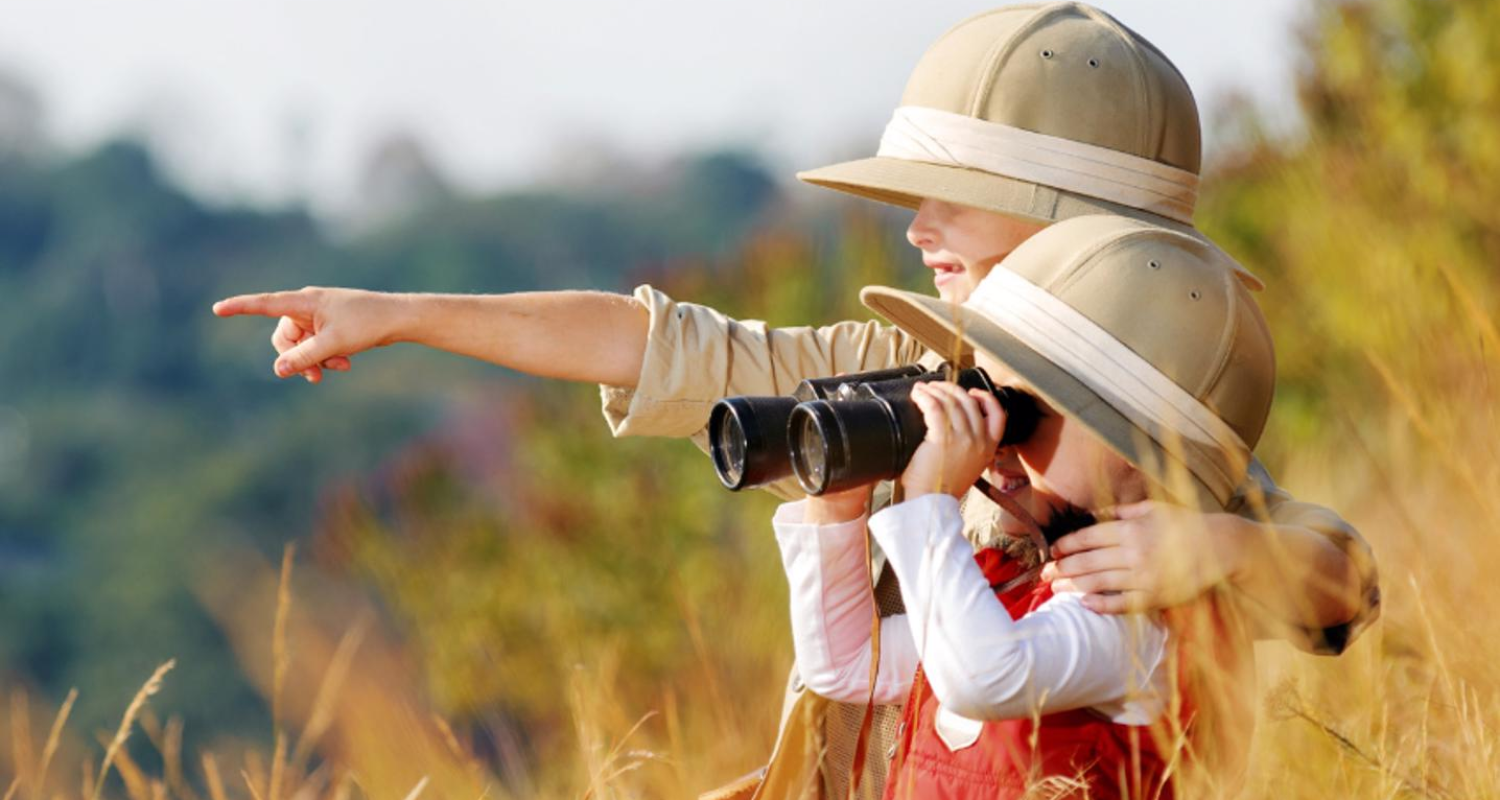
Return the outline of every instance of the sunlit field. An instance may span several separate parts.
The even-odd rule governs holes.
[[[71,717],[92,687],[53,697],[25,676],[0,673],[6,695],[0,737],[0,800],[70,799],[691,797],[763,765],[774,740],[791,653],[785,586],[769,523],[775,498],[723,491],[705,457],[685,441],[610,439],[594,387],[531,384],[469,385],[453,401],[466,412],[444,431],[318,487],[315,517],[280,563],[253,547],[224,548],[192,569],[193,593],[264,700],[268,725],[246,739],[196,737],[170,698],[184,661],[140,672],[140,695],[87,699],[118,706],[110,728],[82,729]],[[1260,300],[1278,343],[1277,403],[1258,453],[1283,488],[1343,513],[1374,547],[1383,595],[1381,617],[1340,657],[1312,656],[1277,641],[1257,644],[1256,726],[1240,797],[1500,798],[1500,548],[1500,110],[1500,5],[1484,1],[1383,0],[1324,4],[1306,26],[1299,86],[1303,128],[1268,140],[1251,109],[1220,111],[1215,124],[1236,132],[1233,152],[1217,153],[1197,216],[1199,227],[1266,281]],[[788,212],[768,220],[745,248],[700,263],[645,266],[638,276],[681,298],[782,325],[865,317],[856,293],[866,283],[921,287],[897,217],[849,203],[832,235],[806,232]]]

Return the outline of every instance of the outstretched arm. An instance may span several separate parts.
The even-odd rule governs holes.
[[[349,358],[367,350],[407,341],[487,361],[537,376],[629,387],[635,386],[646,347],[649,315],[632,297],[599,292],[571,291],[484,295],[392,294],[349,289],[309,287],[302,290],[237,296],[216,303],[213,310],[219,316],[255,315],[281,318],[271,340],[279,354],[274,372],[282,378],[300,374],[315,383],[322,379],[322,369],[347,370]]]
[[[861,703],[895,704],[907,696],[918,662],[905,615],[881,617],[879,664],[873,692],[870,683],[872,624],[876,610],[865,552],[867,487],[860,496],[847,495],[854,502],[841,510],[826,504],[827,496],[785,504],[775,514],[774,525],[789,585],[791,621],[798,673],[807,688],[824,697],[842,702]]]

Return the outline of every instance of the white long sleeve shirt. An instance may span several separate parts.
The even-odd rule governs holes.
[[[799,673],[807,688],[833,700],[863,703],[869,695],[870,637],[874,605],[863,547],[866,526],[896,572],[907,613],[884,618],[874,699],[878,704],[904,701],[920,660],[937,701],[946,711],[971,720],[1008,719],[1085,707],[1093,708],[1119,724],[1148,725],[1167,708],[1167,631],[1155,615],[1100,615],[1085,608],[1076,593],[1059,593],[1019,620],[1012,620],[975,561],[972,546],[964,537],[957,500],[945,494],[931,494],[892,506],[868,518],[822,525],[803,522],[806,501],[784,504],[773,520],[790,586],[793,636]]]

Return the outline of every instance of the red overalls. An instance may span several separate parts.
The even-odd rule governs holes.
[[[939,706],[919,668],[908,700],[885,791],[885,800],[969,800],[1022,797],[1029,786],[1044,778],[1086,781],[1088,798],[1171,798],[1171,785],[1163,786],[1172,752],[1164,755],[1157,745],[1175,738],[1166,724],[1144,727],[1117,724],[1088,709],[1077,709],[1033,718],[985,722],[976,743],[953,752],[936,734],[935,719]],[[1052,596],[1050,584],[1030,583],[996,595],[1015,620],[1021,618]],[[990,548],[975,555],[992,587],[999,587],[1022,572],[1017,562]],[[1192,721],[1193,709],[1178,707],[1175,719]],[[1225,651],[1242,655],[1249,653],[1247,641],[1243,650],[1234,646]],[[1080,785],[1073,794],[1082,797],[1086,792]]]

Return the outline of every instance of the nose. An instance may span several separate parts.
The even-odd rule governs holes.
[[[916,214],[908,228],[906,233],[909,243],[916,248],[922,250],[929,250],[938,249],[938,235],[935,223],[940,210],[937,202],[930,199],[924,199],[919,206]]]

